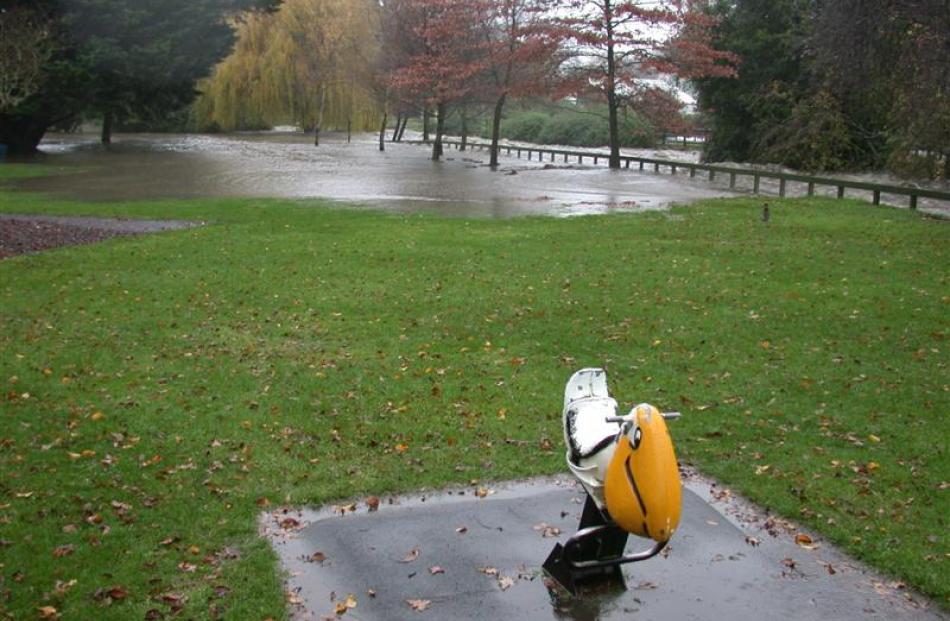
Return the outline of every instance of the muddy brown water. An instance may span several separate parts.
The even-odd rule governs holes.
[[[14,187],[70,198],[94,201],[117,201],[166,198],[245,197],[323,198],[358,203],[389,211],[472,217],[562,216],[662,209],[672,205],[731,193],[704,183],[630,171],[611,171],[602,166],[584,166],[531,162],[503,155],[500,170],[493,172],[487,167],[487,152],[447,151],[443,162],[432,162],[425,146],[387,143],[385,152],[380,154],[374,135],[360,134],[348,145],[342,135],[330,134],[315,148],[310,137],[297,133],[267,132],[225,135],[164,135],[130,134],[117,136],[113,145],[104,148],[90,135],[49,135],[41,145],[40,161],[65,168],[63,175],[17,180]]]

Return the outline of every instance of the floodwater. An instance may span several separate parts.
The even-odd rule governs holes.
[[[339,133],[321,137],[321,146],[314,148],[311,137],[298,133],[262,132],[225,135],[183,135],[133,134],[115,136],[113,145],[104,148],[92,135],[50,135],[41,144],[41,161],[66,168],[65,174],[16,181],[15,187],[67,198],[96,201],[119,201],[163,198],[246,197],[324,198],[357,203],[388,211],[432,213],[451,216],[504,218],[531,215],[563,216],[663,209],[671,204],[733,194],[703,182],[632,171],[612,171],[603,166],[532,162],[502,154],[499,170],[492,172],[487,166],[488,151],[447,151],[442,162],[431,162],[427,146],[387,143],[385,153],[379,152],[375,135],[357,134],[349,145]]]

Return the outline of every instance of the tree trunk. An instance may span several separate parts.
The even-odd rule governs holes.
[[[398,138],[399,134],[400,124],[401,126],[402,116],[399,114],[397,114],[395,124],[392,135],[391,142],[396,142]]]
[[[616,94],[611,92],[608,96],[609,145],[610,147],[609,166],[612,170],[621,168],[620,155],[620,144],[618,116],[618,106],[616,102]]]
[[[428,143],[429,139],[429,129],[430,113],[428,107],[423,108],[423,141]]]
[[[607,38],[607,78],[606,83],[608,107],[609,137],[610,154],[609,159],[609,168],[618,170],[620,166],[618,109],[619,105],[616,92],[616,67],[613,38],[613,24],[612,19],[614,15],[610,0],[604,0],[604,16]]]
[[[314,146],[319,146],[320,133],[324,118],[326,97],[326,86],[325,84],[321,86],[321,91],[319,108],[314,130]]]
[[[433,143],[432,155],[431,159],[438,162],[443,154],[443,147],[442,140],[444,128],[445,116],[445,103],[439,102],[437,106],[436,133],[435,140]]]
[[[114,117],[112,110],[106,110],[103,115],[101,134],[101,144],[106,145],[111,144],[111,140]]]
[[[403,117],[401,128],[400,127],[397,139],[397,142],[401,142],[408,122],[408,116]]]
[[[384,109],[380,126],[379,137],[379,151],[384,152],[385,150],[385,143],[386,129],[388,117],[387,113]]]
[[[461,137],[459,150],[463,152],[466,151],[468,134],[467,113],[467,107],[463,104],[460,109],[461,125]]]
[[[50,123],[44,118],[15,115],[17,116],[0,114],[0,144],[7,145],[7,156],[29,155],[35,153],[38,145]]]
[[[500,127],[501,119],[506,99],[507,94],[505,93],[498,98],[495,105],[492,124],[490,166],[492,169],[496,169],[498,166]]]

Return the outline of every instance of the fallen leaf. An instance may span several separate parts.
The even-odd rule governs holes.
[[[365,502],[370,512],[374,512],[378,510],[380,503],[380,499],[376,496],[369,496]]]
[[[653,590],[659,587],[656,583],[649,581],[641,581],[635,588],[638,590]]]
[[[416,611],[420,612],[425,610],[430,607],[432,603],[431,600],[421,599],[407,599],[406,602],[409,607]]]
[[[533,527],[534,530],[540,532],[544,538],[553,538],[558,536],[562,533],[559,528],[549,525],[543,521],[542,523],[538,524]]]
[[[445,573],[445,571],[442,567],[438,566],[433,566],[429,568],[430,575],[434,575],[443,574]]]
[[[292,517],[285,517],[279,520],[279,526],[284,529],[295,529],[301,526],[300,521]]]
[[[508,590],[511,586],[513,586],[515,582],[513,578],[507,576],[503,576],[498,579],[498,585],[501,590],[504,591]]]
[[[40,619],[54,619],[58,618],[58,612],[56,608],[52,606],[45,606],[37,608]]]
[[[316,551],[310,555],[306,560],[313,563],[323,563],[327,558],[325,554],[321,551]]]
[[[479,498],[484,498],[495,493],[494,491],[484,487],[480,487],[475,491],[475,495]]]
[[[760,545],[760,540],[754,537],[750,536],[746,536],[745,539],[746,543],[754,547]]]
[[[100,411],[96,411],[89,417],[93,421],[99,421],[104,419],[105,415]]]
[[[795,541],[797,545],[803,546],[812,544],[813,542],[812,538],[808,535],[803,533],[796,534]]]
[[[468,532],[468,527],[466,526],[462,526],[455,529],[455,532],[459,534],[464,534]]]
[[[53,554],[54,558],[61,558],[70,555],[74,552],[75,548],[74,544],[67,544],[58,547],[53,550]]]
[[[398,562],[404,563],[408,563],[412,562],[418,558],[420,554],[420,550],[418,548],[414,548],[402,559]]]
[[[477,572],[478,571],[485,574],[490,576],[494,576],[498,575],[498,570],[494,567],[487,566],[485,567],[481,567],[477,568]]]

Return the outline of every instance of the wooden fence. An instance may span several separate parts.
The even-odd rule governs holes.
[[[711,182],[719,175],[729,175],[729,189],[736,189],[737,178],[752,177],[752,193],[760,194],[761,179],[776,179],[779,183],[779,197],[785,197],[789,181],[806,184],[807,196],[814,196],[816,186],[836,187],[838,198],[844,198],[846,188],[871,192],[872,204],[880,205],[882,193],[909,197],[909,207],[916,210],[919,198],[927,198],[950,203],[950,192],[920,188],[832,178],[802,174],[788,173],[696,163],[626,155],[620,155],[622,167],[628,169],[635,165],[641,171],[650,166],[657,173],[667,170],[675,176],[681,170],[687,170],[691,178],[703,172]],[[524,155],[530,160],[556,162],[560,157],[564,163],[575,160],[579,164],[583,164],[586,158],[596,165],[602,160],[607,161],[610,157],[602,152],[556,149],[538,147],[499,145],[499,151],[520,158]],[[467,142],[466,148],[474,150],[486,150],[491,148],[489,143]],[[460,149],[462,142],[454,140],[444,140],[443,145]],[[405,141],[412,144],[429,144],[422,141]]]

